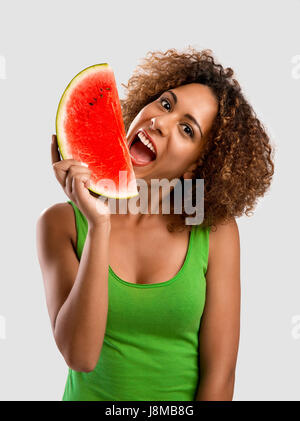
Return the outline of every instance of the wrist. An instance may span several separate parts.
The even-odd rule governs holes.
[[[104,231],[110,231],[111,227],[111,225],[110,218],[104,218],[102,219],[97,221],[91,222],[88,221],[88,232],[91,233],[97,232],[99,231],[103,232]]]

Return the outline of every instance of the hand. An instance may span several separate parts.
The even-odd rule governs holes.
[[[80,162],[72,159],[61,160],[59,153],[56,135],[52,135],[51,151],[52,159],[52,163],[56,178],[61,185],[66,194],[76,205],[88,220],[89,227],[95,226],[106,222],[110,223],[110,210],[108,200],[106,204],[101,196],[89,191],[91,170],[89,169]]]

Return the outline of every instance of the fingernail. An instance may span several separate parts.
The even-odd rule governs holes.
[[[80,164],[86,167],[88,167],[88,164],[81,162],[80,163]]]

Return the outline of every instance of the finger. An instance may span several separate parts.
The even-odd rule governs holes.
[[[52,164],[57,162],[61,161],[59,151],[58,149],[57,136],[53,134],[52,136],[51,149]]]
[[[96,208],[99,213],[103,215],[104,214],[110,214],[111,212],[109,201],[107,197],[103,196],[99,196],[99,198],[96,202]]]
[[[65,190],[68,196],[72,195],[72,186],[73,176],[72,176],[68,173],[67,173],[65,181]]]
[[[81,168],[85,171],[90,171],[78,161],[71,159],[67,159],[54,163],[53,166],[54,171],[57,179],[63,187],[65,187],[66,181],[66,177],[69,171],[73,167],[77,168],[76,172],[81,170]],[[74,176],[75,172],[71,170],[71,172]]]
[[[76,165],[72,165],[74,166],[71,166],[70,170],[67,174],[66,179],[66,189],[68,193],[69,194],[73,194],[73,179],[80,176],[85,176],[88,178],[90,177],[91,173],[91,171],[87,170],[85,167]]]
[[[79,163],[75,164],[72,164],[69,169],[68,173],[72,176],[76,176],[78,174],[82,174],[86,173],[90,175],[91,175],[92,171],[88,168]]]
[[[72,183],[72,192],[79,201],[84,200],[87,194],[89,197],[89,192],[87,188],[89,185],[90,179],[90,175],[88,174],[81,174],[74,177],[73,176]]]
[[[70,169],[70,167],[74,165],[77,166],[88,168],[86,164],[74,159],[65,159],[53,163],[53,166],[56,170],[66,172]]]

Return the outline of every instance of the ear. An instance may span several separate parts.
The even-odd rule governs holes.
[[[194,164],[190,165],[183,175],[183,178],[186,179],[192,179],[194,175],[193,171],[197,168],[197,163],[192,163]]]

